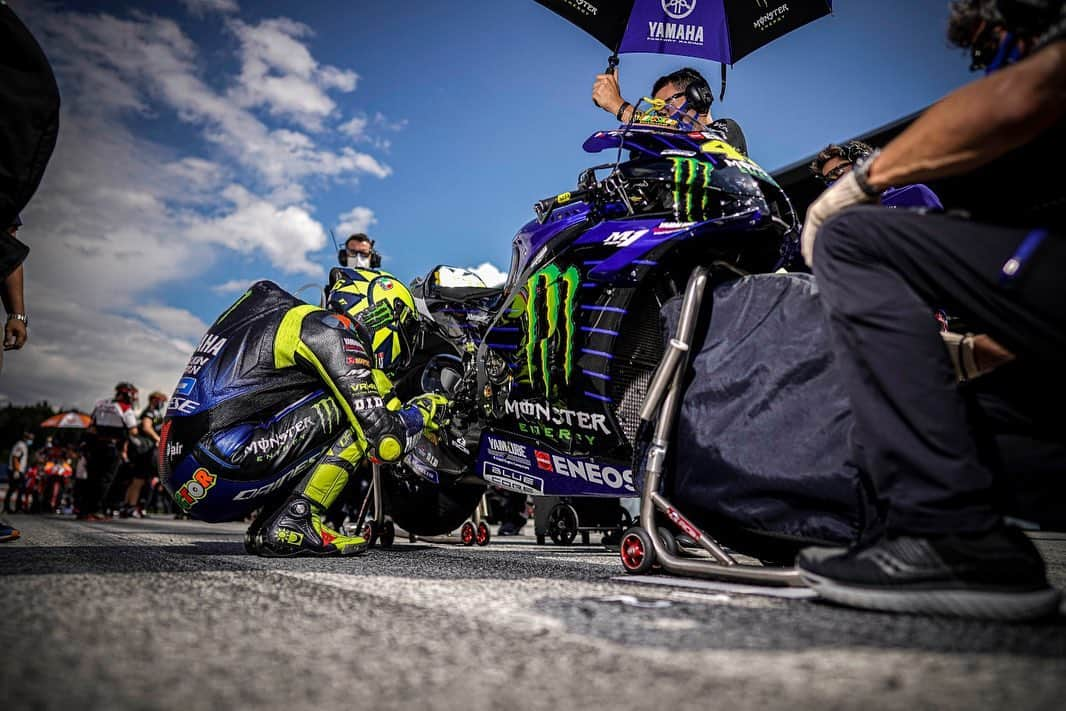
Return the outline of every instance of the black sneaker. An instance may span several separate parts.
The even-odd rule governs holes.
[[[1058,610],[1061,592],[1049,586],[1042,557],[1025,534],[1014,528],[999,528],[987,533],[931,537],[903,536],[884,539],[866,547],[853,550],[811,548],[800,552],[796,564],[804,579],[820,597],[848,606],[888,611],[925,613],[1000,620],[1029,620],[1051,615]]]
[[[499,528],[497,532],[497,536],[514,536],[519,535],[521,528],[522,527],[512,522],[504,522]]]

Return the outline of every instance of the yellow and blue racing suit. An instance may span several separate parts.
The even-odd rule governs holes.
[[[181,509],[197,519],[213,522],[241,519],[257,508],[276,505],[294,490],[326,509],[336,499],[365,456],[398,459],[424,427],[423,415],[417,407],[402,408],[386,374],[372,367],[368,334],[347,317],[304,303],[269,281],[257,282],[214,322],[195,350],[168,405],[159,446],[159,475]]]

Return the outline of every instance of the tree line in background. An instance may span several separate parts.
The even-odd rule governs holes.
[[[7,458],[13,445],[21,436],[23,432],[33,432],[37,443],[43,442],[45,436],[49,434],[55,434],[57,430],[40,428],[39,424],[58,411],[45,400],[33,405],[16,406],[11,404],[0,410],[0,451],[3,455],[3,463],[7,463]]]

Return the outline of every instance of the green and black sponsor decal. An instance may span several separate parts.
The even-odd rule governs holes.
[[[318,418],[321,429],[328,430],[341,424],[343,418],[339,406],[333,397],[323,397],[316,401],[313,406],[313,410]]]
[[[551,424],[532,422],[519,422],[517,424],[518,431],[522,434],[538,440],[547,440],[568,449],[576,447],[590,448],[595,446],[599,436],[595,434],[580,431],[567,427],[561,427]]]
[[[710,194],[711,174],[715,168],[710,163],[692,158],[671,157],[674,167],[674,193],[675,213],[679,221],[700,221],[711,218],[708,212]]]
[[[553,370],[561,370],[563,383],[570,384],[573,371],[575,351],[575,303],[580,282],[580,273],[575,265],[562,270],[557,265],[548,265],[534,273],[527,281],[526,324],[527,331],[525,349],[526,363],[530,386],[534,388],[543,385],[545,397],[551,399],[553,386],[557,388],[559,383],[553,382]]]

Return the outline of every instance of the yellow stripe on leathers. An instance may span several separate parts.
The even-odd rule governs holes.
[[[345,414],[356,434],[356,441],[365,442],[365,437],[359,424],[345,397],[341,393],[316,356],[300,337],[301,327],[304,318],[312,312],[329,313],[312,305],[301,305],[293,308],[284,316],[275,338],[274,357],[275,368],[294,367],[297,354],[312,364]]]
[[[344,468],[332,463],[321,463],[310,474],[302,493],[325,509],[333,504],[348,482],[349,474]],[[355,438],[346,446],[339,450],[336,446],[330,449],[327,458],[340,458],[354,466],[358,465],[364,455],[365,445],[360,438]]]

